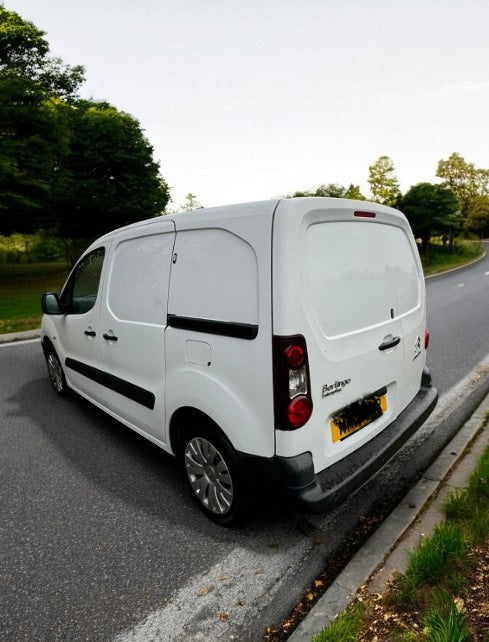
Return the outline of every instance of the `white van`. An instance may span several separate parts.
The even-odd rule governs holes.
[[[378,470],[418,428],[435,406],[437,394],[425,365],[427,342],[424,280],[415,242],[405,216],[394,209],[367,202],[329,198],[307,198],[270,201],[199,210],[150,219],[109,233],[92,244],[73,269],[60,294],[43,294],[42,344],[53,386],[60,395],[70,388],[182,461],[187,480],[200,506],[210,518],[224,525],[234,522],[265,482],[281,487],[299,512],[323,513],[336,506]]]

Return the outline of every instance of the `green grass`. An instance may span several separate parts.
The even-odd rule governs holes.
[[[427,642],[464,642],[469,641],[471,637],[464,614],[458,610],[453,602],[446,613],[435,610],[429,612],[424,621],[427,631]]]
[[[40,306],[41,293],[48,291],[59,291],[68,273],[69,269],[65,263],[58,262],[54,263],[8,264],[0,264],[0,334],[27,330],[39,327],[42,314]]]
[[[382,599],[382,604],[394,621],[388,639],[397,642],[465,642],[472,639],[468,621],[468,615],[463,606],[463,599],[469,592],[470,575],[476,567],[478,546],[487,546],[489,535],[489,445],[483,453],[470,477],[466,488],[454,490],[444,502],[445,521],[438,525],[431,536],[424,538],[415,550],[410,553],[408,567],[404,573],[398,573]],[[361,632],[369,630],[369,624],[379,618],[378,604],[363,599],[360,611],[354,605],[339,615],[335,622],[314,638],[314,642],[327,642],[335,640],[342,642],[358,639]],[[398,615],[402,619],[403,612],[411,623],[408,630],[401,630],[395,622]],[[416,628],[412,627],[413,613],[417,621]],[[482,425],[487,424],[488,416]],[[485,639],[489,642],[489,633]],[[393,619],[392,613],[398,614]]]
[[[431,536],[424,539],[414,551],[409,554],[408,568],[404,574],[399,574],[396,579],[396,590],[391,594],[392,603],[396,608],[402,611],[413,609],[420,600],[430,601],[430,597],[426,595],[425,587],[446,583],[450,592],[457,592],[463,588],[465,577],[465,569],[463,565],[463,560],[467,550],[467,546],[463,532],[459,524],[446,522],[439,525]]]
[[[358,636],[358,632],[362,624],[363,609],[361,603],[356,603],[342,613],[334,620],[330,626],[322,631],[314,637],[312,642],[355,642]]]
[[[430,244],[430,254],[429,259],[422,256],[421,259],[425,276],[462,266],[482,256],[484,252],[484,245],[477,241],[456,240],[453,252],[448,248],[436,243]]]

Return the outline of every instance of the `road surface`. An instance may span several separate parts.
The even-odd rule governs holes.
[[[406,478],[411,460],[428,456],[423,442],[398,458],[389,469],[331,515],[312,519],[292,516],[273,506],[260,507],[247,525],[230,531],[212,524],[192,505],[175,460],[75,395],[59,400],[50,388],[39,342],[0,346],[0,640],[10,642],[54,640],[78,641],[221,640],[259,640],[265,625],[278,622],[286,614],[319,564],[331,553],[366,508],[393,490],[396,480]],[[489,258],[473,265],[427,281],[429,326],[433,335],[428,356],[435,384],[443,394],[468,374],[489,354]]]

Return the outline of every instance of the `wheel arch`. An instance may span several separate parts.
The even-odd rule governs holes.
[[[48,336],[44,336],[41,343],[44,354],[46,356],[49,349],[50,348],[51,348],[56,352],[55,348],[52,342]]]
[[[182,448],[185,431],[193,425],[199,424],[211,428],[217,432],[229,445],[234,450],[233,446],[224,432],[215,421],[204,412],[194,407],[189,406],[185,406],[177,409],[173,414],[169,423],[169,433],[170,445],[173,453],[178,456]]]

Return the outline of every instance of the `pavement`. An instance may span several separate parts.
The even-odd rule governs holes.
[[[40,336],[40,329],[31,330],[22,332],[0,334],[0,344],[7,343],[30,340],[38,339]]]
[[[453,489],[465,487],[478,459],[489,442],[489,393],[420,479],[348,564],[289,638],[287,642],[308,642],[352,602],[358,590],[365,587],[369,593],[382,593],[388,580],[392,577],[395,571],[405,571],[409,558],[409,552],[416,548],[421,538],[429,535],[444,518],[442,509],[445,498]]]

